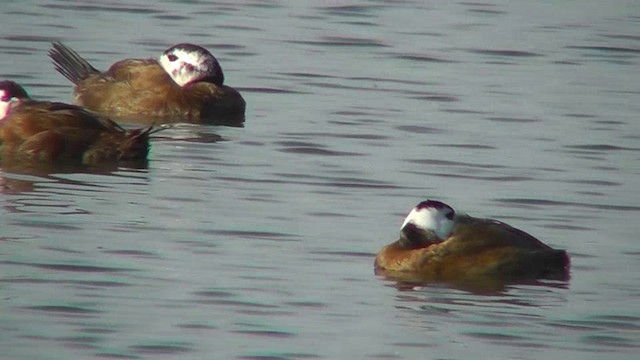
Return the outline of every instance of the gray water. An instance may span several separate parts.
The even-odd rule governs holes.
[[[220,61],[228,84],[239,89],[248,103],[246,127],[181,126],[156,134],[146,168],[0,170],[0,358],[14,359],[635,359],[640,350],[640,180],[640,1],[549,1],[425,2],[421,1],[321,2],[235,1],[221,2],[161,1],[150,7],[144,1],[19,1],[4,3],[0,19],[0,78],[18,80],[38,99],[72,101],[71,84],[54,70],[46,55],[51,41],[62,40],[101,69],[125,57],[155,57],[172,44],[189,41],[208,47]],[[373,257],[382,246],[394,240],[407,211],[427,197],[441,200],[471,215],[501,219],[572,255],[571,280],[516,284],[483,293],[446,285],[406,286],[373,275]]]

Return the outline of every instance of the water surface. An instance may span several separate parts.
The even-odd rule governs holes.
[[[555,358],[572,359],[635,358],[640,348],[639,262],[640,88],[640,5],[636,2],[439,2],[403,1],[307,3],[161,1],[151,8],[144,2],[33,1],[5,3],[0,19],[0,77],[20,82],[38,99],[72,101],[70,84],[54,70],[46,55],[50,42],[59,40],[76,49],[100,70],[125,57],[153,57],[174,43],[188,41],[204,45],[219,58],[228,85],[238,88],[248,102],[246,128],[184,125],[160,133],[152,142],[149,164],[141,168],[87,169],[0,169],[0,346],[7,359],[123,359],[154,358],[278,359]],[[573,266],[570,280],[511,285],[496,291],[474,291],[445,285],[407,286],[374,276],[372,262],[379,248],[395,239],[405,214],[424,197],[437,198],[466,213],[503,220],[571,254]]]

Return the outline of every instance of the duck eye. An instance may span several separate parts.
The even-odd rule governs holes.
[[[447,219],[452,220],[453,220],[454,216],[454,213],[453,212],[449,212],[446,216]]]
[[[173,54],[170,54],[168,55],[167,56],[170,62],[173,62],[179,58],[177,56]]]

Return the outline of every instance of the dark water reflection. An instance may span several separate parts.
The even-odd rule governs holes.
[[[634,358],[638,352],[640,319],[637,233],[640,197],[638,73],[640,38],[637,34],[640,9],[636,2],[492,3],[404,1],[343,4],[260,2],[160,2],[151,7],[144,1],[103,4],[67,0],[5,3],[0,19],[4,30],[0,38],[0,77],[21,82],[37,99],[71,101],[71,85],[54,71],[46,55],[50,41],[60,40],[78,49],[101,70],[120,58],[155,56],[169,45],[187,40],[208,47],[221,62],[227,82],[240,90],[248,103],[245,128],[181,125],[155,134],[147,164],[103,169],[37,168],[6,164],[0,169],[0,349],[9,359],[142,358],[297,359],[381,358],[385,359],[446,358]],[[471,215],[497,218],[523,229],[555,247],[567,249],[572,259],[571,279],[476,288],[444,284],[418,285],[389,281],[373,275],[373,258],[377,250],[394,239],[406,211],[426,196],[438,198]]]

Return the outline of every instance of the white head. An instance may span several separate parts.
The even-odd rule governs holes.
[[[199,46],[186,43],[181,43],[173,46],[165,51],[158,60],[160,64],[173,80],[181,87],[201,81],[211,82],[217,85],[222,85],[224,81],[224,76],[221,68],[216,58],[207,50]]]
[[[406,218],[401,228],[401,232],[408,237],[413,233],[417,232],[427,234],[433,234],[438,239],[428,239],[432,241],[443,241],[449,237],[453,229],[454,225],[455,211],[448,205],[438,201],[428,200],[420,203],[415,207],[412,210]]]
[[[0,120],[3,120],[8,114],[10,110],[11,106],[22,99],[28,99],[29,97],[25,90],[18,84],[12,81],[6,80],[0,82]]]

